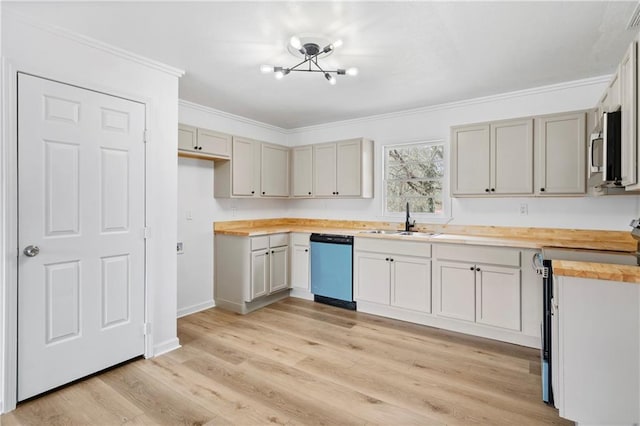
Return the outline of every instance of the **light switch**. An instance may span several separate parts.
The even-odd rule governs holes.
[[[191,210],[187,210],[186,213],[186,220],[190,220],[189,221],[193,220],[192,212]]]
[[[177,254],[182,254],[184,253],[184,249],[183,242],[178,242],[177,245]]]

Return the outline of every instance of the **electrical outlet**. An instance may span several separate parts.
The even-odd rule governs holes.
[[[232,207],[231,210],[232,217],[236,217],[237,209],[236,207]]]
[[[184,253],[184,249],[183,242],[178,242],[177,245],[177,254],[182,254]]]
[[[192,210],[187,210],[186,213],[186,220],[190,221],[193,220]]]
[[[528,204],[524,203],[520,204],[520,215],[528,215]]]

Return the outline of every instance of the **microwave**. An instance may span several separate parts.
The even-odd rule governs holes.
[[[603,113],[602,128],[601,132],[593,133],[590,138],[589,149],[589,166],[590,176],[589,183],[593,186],[620,186],[622,172],[621,149],[621,111]]]

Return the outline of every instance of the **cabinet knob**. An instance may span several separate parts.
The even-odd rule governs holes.
[[[309,192],[308,191],[308,195],[311,195],[313,193]]]
[[[200,147],[198,147],[199,150],[203,150],[202,149],[201,145]]]
[[[385,261],[389,261],[390,259],[389,258],[385,258]]]
[[[474,271],[475,269],[474,265],[473,267],[472,265],[470,268],[471,271]]]
[[[267,193],[264,191],[261,193],[264,195]]]
[[[495,188],[491,188],[491,192],[495,192]]]
[[[489,192],[491,191],[487,188],[486,187],[485,192]]]
[[[268,251],[264,254],[269,255],[269,251]]]
[[[307,252],[310,250],[306,249],[303,251]]]
[[[255,191],[251,191],[251,194],[255,194]]]
[[[394,262],[394,259],[392,258],[389,259],[391,260],[389,261]]]
[[[545,192],[545,188],[540,188],[541,193],[542,192]]]
[[[273,251],[272,249],[271,254],[275,253],[274,249]]]
[[[477,267],[476,266],[475,271],[480,271],[480,269],[481,268]]]
[[[339,195],[339,192],[334,193],[337,195]]]

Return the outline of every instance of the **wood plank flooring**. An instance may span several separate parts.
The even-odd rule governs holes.
[[[242,424],[406,425],[471,424],[511,425],[540,424],[572,424],[559,418],[556,411],[541,402],[539,351],[517,346],[349,311],[294,298],[289,298],[243,317],[215,308],[178,320],[178,334],[183,348],[153,359],[133,361],[19,405],[16,410],[0,417],[1,425],[136,424]]]

